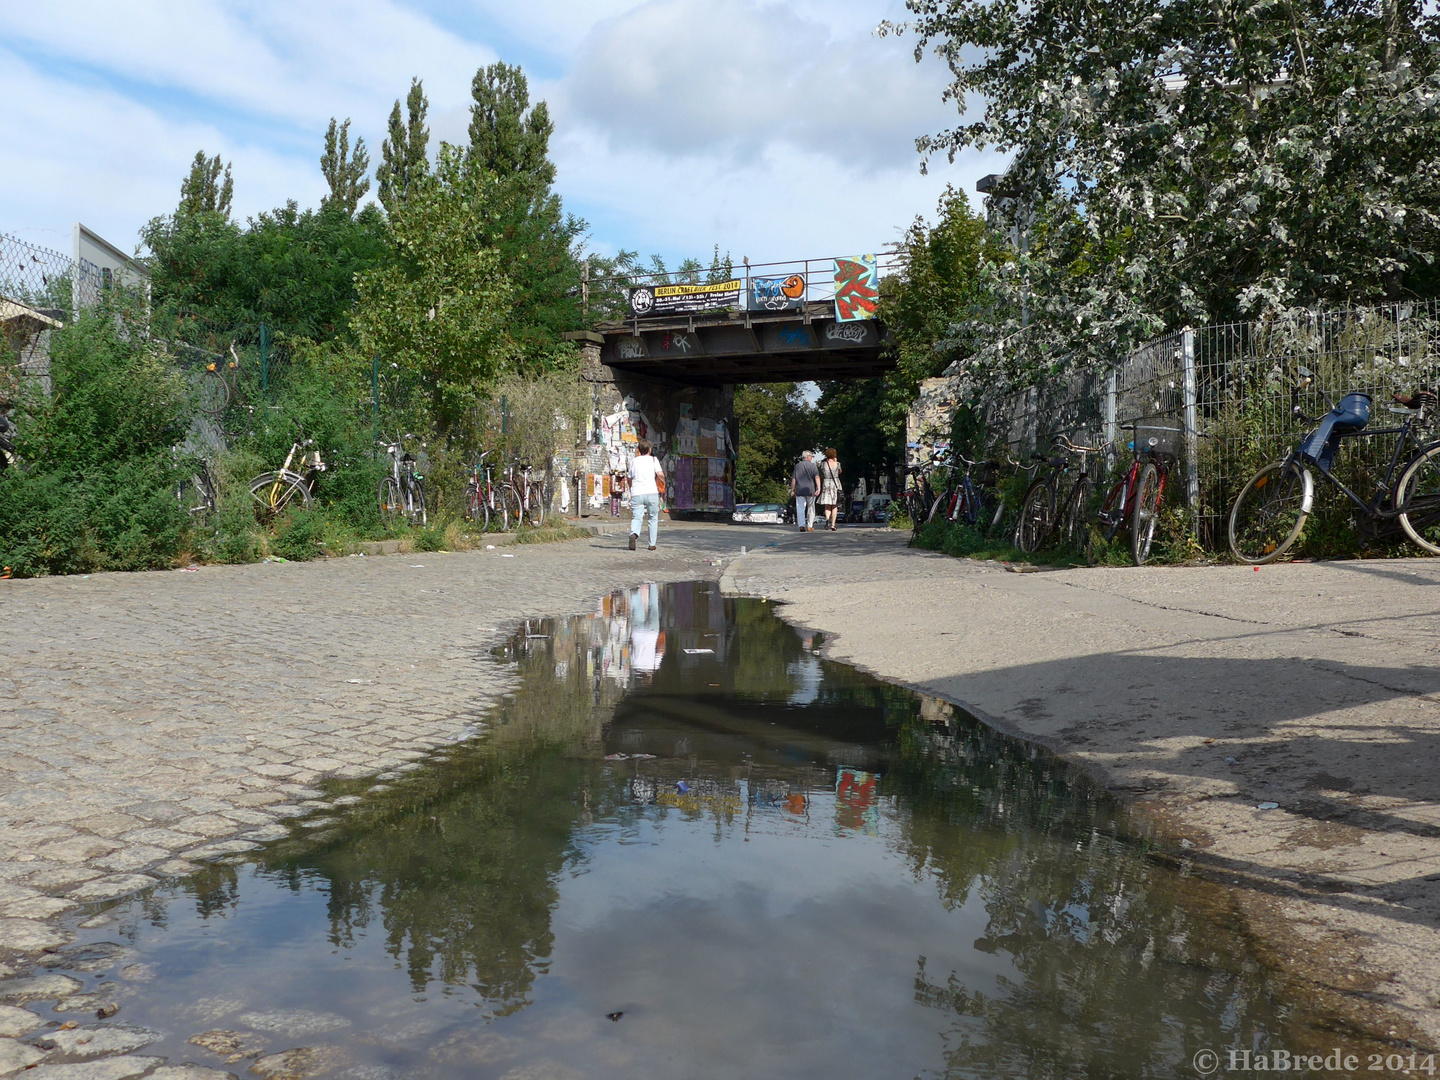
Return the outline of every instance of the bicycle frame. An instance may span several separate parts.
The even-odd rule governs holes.
[[[1364,514],[1374,519],[1393,521],[1405,510],[1404,506],[1394,504],[1392,486],[1402,462],[1410,459],[1402,453],[1412,441],[1411,432],[1416,423],[1412,417],[1399,427],[1378,429],[1365,428],[1357,431],[1332,433],[1331,438],[1337,441],[1337,456],[1339,440],[1388,435],[1399,435],[1388,467],[1372,498],[1368,502],[1355,493],[1342,481],[1317,457],[1302,453],[1298,447],[1292,450],[1286,459],[1286,464],[1299,463],[1314,467],[1319,474],[1335,486]],[[1309,513],[1312,507],[1308,501],[1301,506],[1304,512]],[[1392,505],[1386,509],[1383,505],[1388,498]],[[1418,448],[1423,448],[1424,444],[1414,439]]]

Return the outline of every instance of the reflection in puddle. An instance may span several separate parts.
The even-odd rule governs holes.
[[[117,908],[118,922],[79,943],[124,940],[126,967],[154,972],[149,982],[125,977],[118,960],[71,971],[91,993],[106,976],[122,1020],[163,1033],[145,1052],[243,1071],[264,1054],[262,1069],[351,1077],[1156,1077],[1193,1075],[1189,1059],[1201,1046],[1260,1048],[1284,1034],[1282,1020],[1218,893],[1147,861],[1104,795],[1057,763],[939,703],[824,660],[761,601],[723,601],[714,585],[692,583],[615,592],[592,617],[527,622],[502,651],[524,680],[483,739],[461,746],[352,807],[331,828],[301,829],[254,861],[218,867],[174,890]]]

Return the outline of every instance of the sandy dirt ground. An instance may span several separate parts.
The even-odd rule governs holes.
[[[784,601],[783,618],[826,634],[828,655],[959,704],[999,728],[1044,745],[1079,763],[1163,830],[1175,859],[1232,883],[1261,951],[1291,981],[1323,1030],[1432,1048],[1440,1044],[1440,587],[1440,560],[1426,559],[1291,564],[1272,567],[1159,567],[1016,573],[1003,566],[909,550],[906,533],[858,529],[791,537],[732,561],[722,582],[727,591]]]

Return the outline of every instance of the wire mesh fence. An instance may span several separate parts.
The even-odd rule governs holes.
[[[78,261],[59,252],[28,243],[8,234],[0,233],[0,297],[57,316],[73,316],[77,309],[89,306],[98,300],[111,282],[105,270],[84,259]]]
[[[1304,312],[1271,321],[1221,324],[1179,331],[1147,343],[1110,369],[1073,371],[1034,385],[1017,388],[958,389],[950,396],[971,406],[983,423],[987,450],[1020,458],[1050,449],[1057,435],[1088,445],[1106,445],[1111,469],[1127,466],[1133,449],[1128,425],[1151,420],[1182,430],[1179,477],[1172,489],[1190,510],[1199,541],[1210,549],[1223,549],[1229,509],[1242,487],[1261,466],[1287,454],[1313,425],[1294,415],[1293,404],[1315,417],[1348,392],[1362,392],[1374,398],[1370,437],[1347,440],[1335,463],[1335,476],[1366,499],[1383,483],[1396,450],[1398,419],[1385,411],[1393,396],[1440,385],[1440,303],[1430,301]],[[1334,537],[1353,528],[1354,507],[1328,484],[1321,484],[1315,514],[1317,526],[1306,535]],[[1297,400],[1293,395],[1302,368],[1315,377]]]

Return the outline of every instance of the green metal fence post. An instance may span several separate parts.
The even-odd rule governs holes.
[[[268,334],[266,325],[262,322],[259,327],[260,335],[260,355],[262,399],[268,396]]]
[[[379,356],[374,354],[372,361],[373,442],[378,445],[379,439],[379,384],[378,380],[379,370]]]

